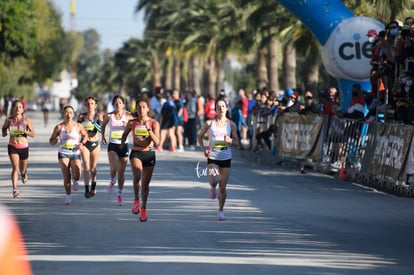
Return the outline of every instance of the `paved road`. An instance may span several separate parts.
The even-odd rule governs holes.
[[[156,170],[152,181],[148,209],[148,222],[140,223],[137,216],[131,214],[132,197],[131,174],[128,167],[124,206],[118,206],[114,196],[105,192],[108,176],[108,167],[105,146],[102,151],[99,167],[98,193],[93,199],[85,199],[80,191],[74,194],[73,205],[63,206],[64,193],[61,175],[57,160],[57,147],[49,146],[47,142],[53,126],[58,120],[58,114],[52,114],[51,125],[45,128],[41,120],[41,113],[28,113],[36,126],[37,135],[31,142],[29,173],[29,184],[20,185],[21,197],[12,200],[9,176],[10,166],[6,151],[7,138],[0,139],[0,201],[8,206],[17,217],[26,242],[34,274],[44,275],[55,274],[391,274],[412,274],[414,269],[413,261],[414,251],[414,200],[387,195],[327,176],[313,173],[302,174],[282,167],[271,167],[250,163],[236,155],[228,190],[229,197],[225,210],[228,221],[220,222],[216,220],[217,202],[207,198],[208,185],[205,177],[197,178],[195,171],[198,162],[201,168],[205,167],[205,162],[200,152],[158,153]]]

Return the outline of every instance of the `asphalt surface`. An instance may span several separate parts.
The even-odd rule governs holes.
[[[217,221],[216,215],[218,204],[207,197],[208,187],[207,178],[200,173],[197,177],[196,168],[204,169],[207,165],[201,151],[189,151],[177,153],[163,152],[157,154],[157,163],[150,189],[150,195],[147,209],[149,221],[142,223],[131,212],[133,194],[130,168],[127,167],[123,206],[118,206],[115,195],[105,192],[109,177],[106,146],[102,147],[98,172],[98,192],[94,198],[84,199],[82,184],[79,191],[73,193],[73,204],[69,206],[64,205],[63,181],[57,159],[57,146],[49,146],[48,139],[54,126],[59,120],[57,113],[52,113],[49,125],[44,127],[40,112],[28,112],[35,126],[36,137],[30,140],[29,182],[25,185],[19,182],[20,197],[13,199],[10,178],[10,164],[7,154],[7,138],[0,139],[0,202],[6,205],[17,218],[23,234],[34,274],[44,275],[53,274],[394,274],[413,274],[414,238],[414,200],[410,198],[400,198],[336,179],[330,176],[309,172],[301,175],[297,169],[259,163],[240,157],[241,153],[235,150],[228,190],[228,199],[225,207],[226,221]]]

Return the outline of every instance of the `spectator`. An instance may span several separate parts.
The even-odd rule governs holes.
[[[294,93],[293,93],[289,96],[288,105],[288,106],[284,108],[284,112],[290,112],[299,113],[301,109],[302,108],[300,103],[298,99],[298,94]]]
[[[242,102],[242,110],[241,108],[243,118],[246,120],[247,119],[248,111],[248,99],[247,97],[244,89],[240,88],[238,92],[239,98]]]
[[[304,108],[300,110],[299,114],[318,114],[319,112],[317,105],[315,104],[313,99],[313,95],[311,91],[307,91],[305,94],[305,99]]]
[[[349,106],[346,113],[343,116],[347,118],[358,119],[363,119],[364,117],[364,110],[365,102],[364,97],[362,93],[360,84],[354,84],[352,87],[352,98]]]
[[[337,95],[337,89],[334,87],[330,87],[328,91],[328,98],[321,97],[320,99],[323,101],[324,105],[324,109],[322,113],[323,115],[327,115],[330,117],[334,115],[334,113],[332,110],[332,105],[337,103],[336,99]]]
[[[169,150],[173,152],[177,149],[175,148],[176,144],[175,127],[178,123],[178,119],[174,102],[169,91],[166,94],[166,102],[162,105],[161,112],[161,118],[162,116],[160,128],[161,129],[160,136],[160,141],[159,146],[155,149],[158,151],[163,151],[163,146],[168,136],[170,140],[170,146]]]
[[[374,98],[385,98],[385,90],[391,91],[390,90],[392,83],[392,77],[394,65],[394,50],[392,46],[386,39],[386,31],[382,31],[374,38],[372,49],[373,47],[371,64],[372,66],[370,74],[371,90],[373,94]],[[375,30],[370,30],[367,35],[370,37],[375,36],[376,32]],[[381,93],[382,91],[382,95],[378,95]]]
[[[275,124],[273,124],[269,126],[269,128],[259,133],[257,133],[255,137],[257,142],[254,152],[258,153],[262,152],[265,147],[264,146],[266,145],[268,150],[271,150],[271,138],[274,133],[275,135],[276,129],[276,128]]]
[[[242,144],[248,144],[247,135],[247,131],[248,129],[246,121],[242,114],[243,102],[241,98],[235,105],[232,110],[232,114],[231,116],[232,120],[235,124],[237,129],[237,134]]]
[[[280,97],[274,97],[273,100],[273,104],[271,108],[272,116],[278,115],[277,114],[278,112],[281,108],[281,101],[283,100],[283,96],[278,96]]]
[[[176,121],[178,121],[175,127],[175,131],[177,144],[176,151],[180,152],[184,151],[183,143],[184,137],[183,138],[184,120],[185,120],[184,115],[184,105],[182,99],[180,98],[180,94],[178,90],[174,90],[172,95],[173,97],[173,101],[176,109],[176,113],[178,120]]]
[[[204,121],[204,115],[205,117],[204,110],[205,99],[202,95],[198,95],[200,96],[197,96],[197,102],[196,124],[198,129],[201,129],[203,125]]]
[[[159,120],[161,115],[161,100],[162,91],[161,87],[157,86],[156,88],[155,86],[155,90],[153,94],[151,94],[150,105],[151,113],[153,118],[157,120]]]
[[[187,138],[189,149],[191,150],[195,150],[197,131],[196,126],[196,122],[197,100],[195,97],[196,95],[194,91],[190,92],[186,92],[186,102],[185,107],[187,111],[188,116],[188,120],[184,124],[184,136],[186,140]]]
[[[215,104],[215,97],[211,94],[208,95],[208,100],[206,104],[204,106],[205,121],[213,119],[216,117]]]

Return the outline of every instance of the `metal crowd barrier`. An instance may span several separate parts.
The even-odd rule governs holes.
[[[334,174],[338,175],[341,179],[351,181],[389,193],[401,196],[414,197],[414,147],[413,142],[414,126],[391,123],[368,122],[357,120],[342,118],[335,116],[330,118],[326,116],[292,114],[288,113],[277,117],[269,116],[265,119],[259,115],[252,116],[250,124],[252,142],[251,146],[250,157],[269,163],[279,164],[284,162],[295,163],[301,167],[306,166],[316,172]],[[277,132],[272,138],[272,150],[266,150],[259,152],[254,151],[256,144],[255,136],[258,130],[266,130],[274,122],[277,126]]]

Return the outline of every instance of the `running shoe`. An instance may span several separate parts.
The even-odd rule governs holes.
[[[122,206],[123,202],[123,199],[121,195],[118,195],[117,197],[118,205],[121,206]]]
[[[72,203],[72,199],[71,195],[66,195],[66,198],[64,204],[66,205],[70,205]]]
[[[219,221],[223,221],[226,220],[225,215],[224,217],[224,212],[223,211],[219,211],[218,214],[218,219]]]
[[[73,183],[72,188],[73,191],[78,191],[79,187],[79,182],[75,180]]]
[[[13,198],[17,198],[20,194],[19,190],[18,189],[14,189],[13,192]]]
[[[90,195],[91,197],[95,196],[96,192],[96,181],[92,181],[92,187],[91,185]]]
[[[85,198],[91,198],[91,195],[89,191],[85,191],[85,195],[84,193]]]
[[[139,208],[140,205],[139,200],[134,200],[133,207],[131,210],[133,214],[137,215],[137,213],[138,215],[140,211]]]
[[[114,185],[115,185],[115,181],[113,181],[111,180],[107,188],[107,192],[110,193],[114,192],[113,191]]]
[[[27,173],[23,175],[22,176],[22,183],[25,184],[27,183],[29,178],[28,179]]]
[[[145,208],[141,208],[140,216],[139,220],[141,221],[139,222],[146,222],[147,220],[147,215],[146,210]]]
[[[217,194],[216,187],[211,187],[208,193],[208,197],[213,200],[215,200],[217,198]]]

